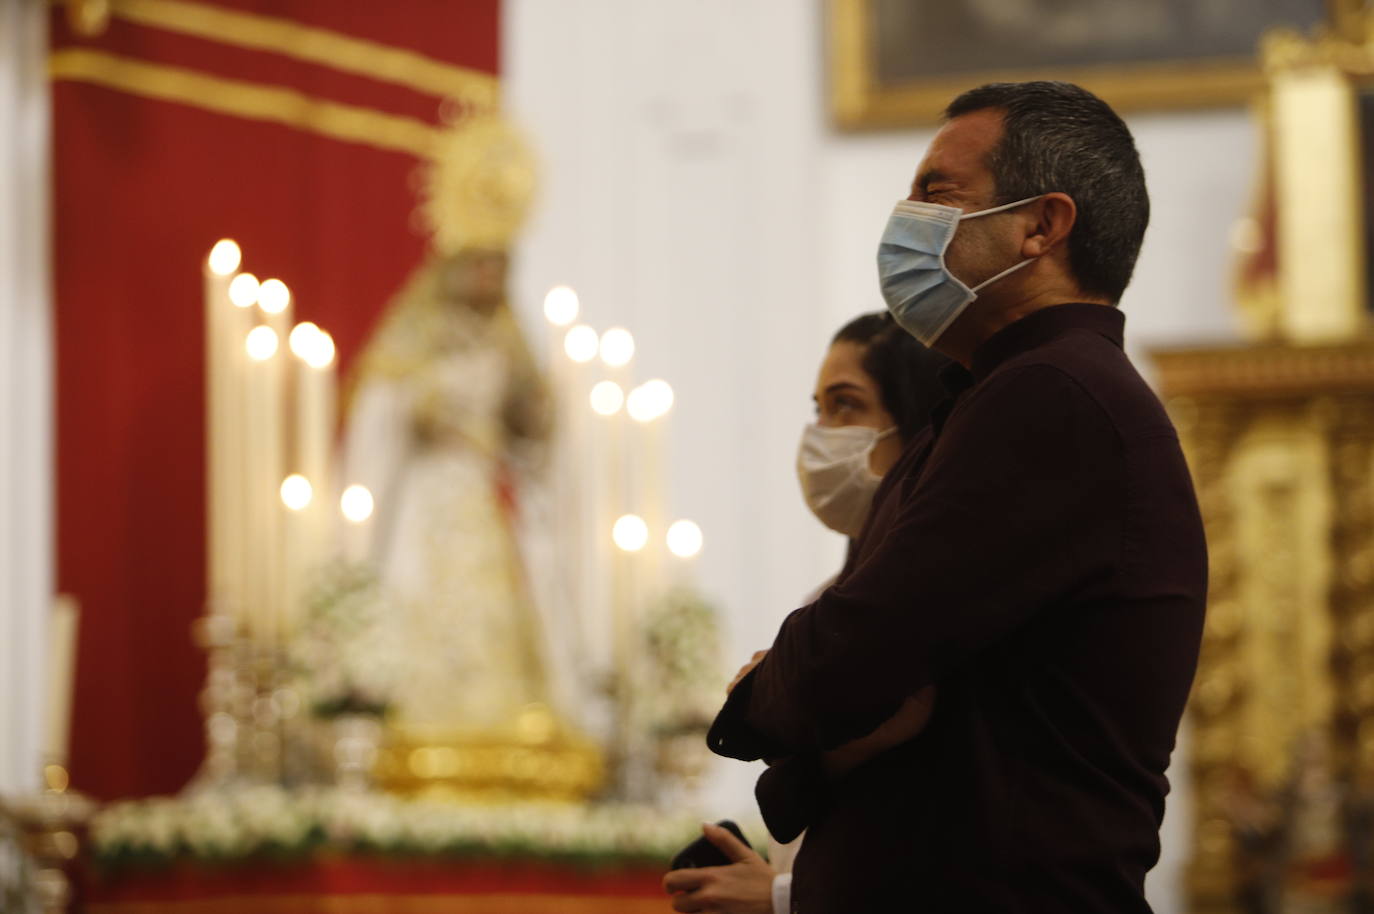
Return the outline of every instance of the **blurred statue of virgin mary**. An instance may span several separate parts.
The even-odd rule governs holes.
[[[521,145],[501,122],[476,123],[456,132],[446,158],[433,168],[428,205],[434,236],[431,252],[390,304],[359,361],[347,407],[343,462],[347,481],[369,487],[377,505],[364,542],[353,542],[353,558],[369,561],[377,574],[394,647],[403,653],[404,670],[390,697],[389,735],[397,765],[410,768],[400,782],[440,782],[454,774],[456,753],[477,747],[490,760],[493,747],[549,742],[565,730],[552,710],[550,632],[535,607],[518,524],[521,494],[544,460],[552,420],[551,399],[506,299],[507,251],[526,209],[533,177]]]

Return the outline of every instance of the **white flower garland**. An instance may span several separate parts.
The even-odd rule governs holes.
[[[180,859],[227,861],[266,855],[304,854],[319,849],[459,857],[528,859],[590,864],[666,864],[673,854],[700,835],[700,820],[690,815],[665,815],[662,810],[636,806],[541,804],[473,806],[319,787],[293,791],[273,785],[218,791],[178,798],[153,798],[110,804],[93,819],[89,835],[96,859],[109,866],[176,861]],[[761,835],[761,827],[751,821],[750,830]]]

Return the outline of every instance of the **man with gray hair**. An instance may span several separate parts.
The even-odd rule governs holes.
[[[766,823],[780,841],[808,831],[795,867],[791,907],[800,913],[901,911],[1148,912],[1142,883],[1158,857],[1169,757],[1196,665],[1205,606],[1206,556],[1201,520],[1177,436],[1164,410],[1122,351],[1124,315],[1115,307],[1131,275],[1149,216],[1143,173],[1130,131],[1108,105],[1080,87],[1054,82],[986,85],[955,98],[910,187],[890,218],[877,253],[881,288],[895,319],[909,333],[958,362],[946,379],[952,396],[882,481],[867,523],[836,583],[785,621],[771,649],[743,670],[707,739],[720,755],[771,762],[757,789]]]

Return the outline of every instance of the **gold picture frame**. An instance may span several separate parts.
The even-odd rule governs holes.
[[[1018,65],[1013,59],[1008,66],[949,75],[932,74],[918,79],[886,82],[880,77],[875,37],[880,0],[826,0],[829,65],[828,92],[833,121],[840,129],[853,130],[910,127],[936,123],[945,105],[962,91],[987,82],[1053,79],[1075,82],[1098,94],[1119,111],[1190,108],[1242,104],[1261,91],[1265,84],[1256,54],[1210,56],[1162,61],[1139,61],[1056,67]],[[1325,6],[1322,0],[1312,0],[1312,12],[1319,21]],[[1028,35],[1026,44],[1034,46],[1035,35]]]

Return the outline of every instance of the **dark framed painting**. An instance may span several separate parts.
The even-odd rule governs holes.
[[[1324,21],[1329,0],[828,0],[829,91],[834,121],[842,128],[898,127],[934,123],[946,102],[965,89],[993,80],[1062,79],[1085,85],[1121,110],[1185,108],[1243,103],[1263,85],[1257,50],[1264,33],[1279,26],[1306,32]]]

